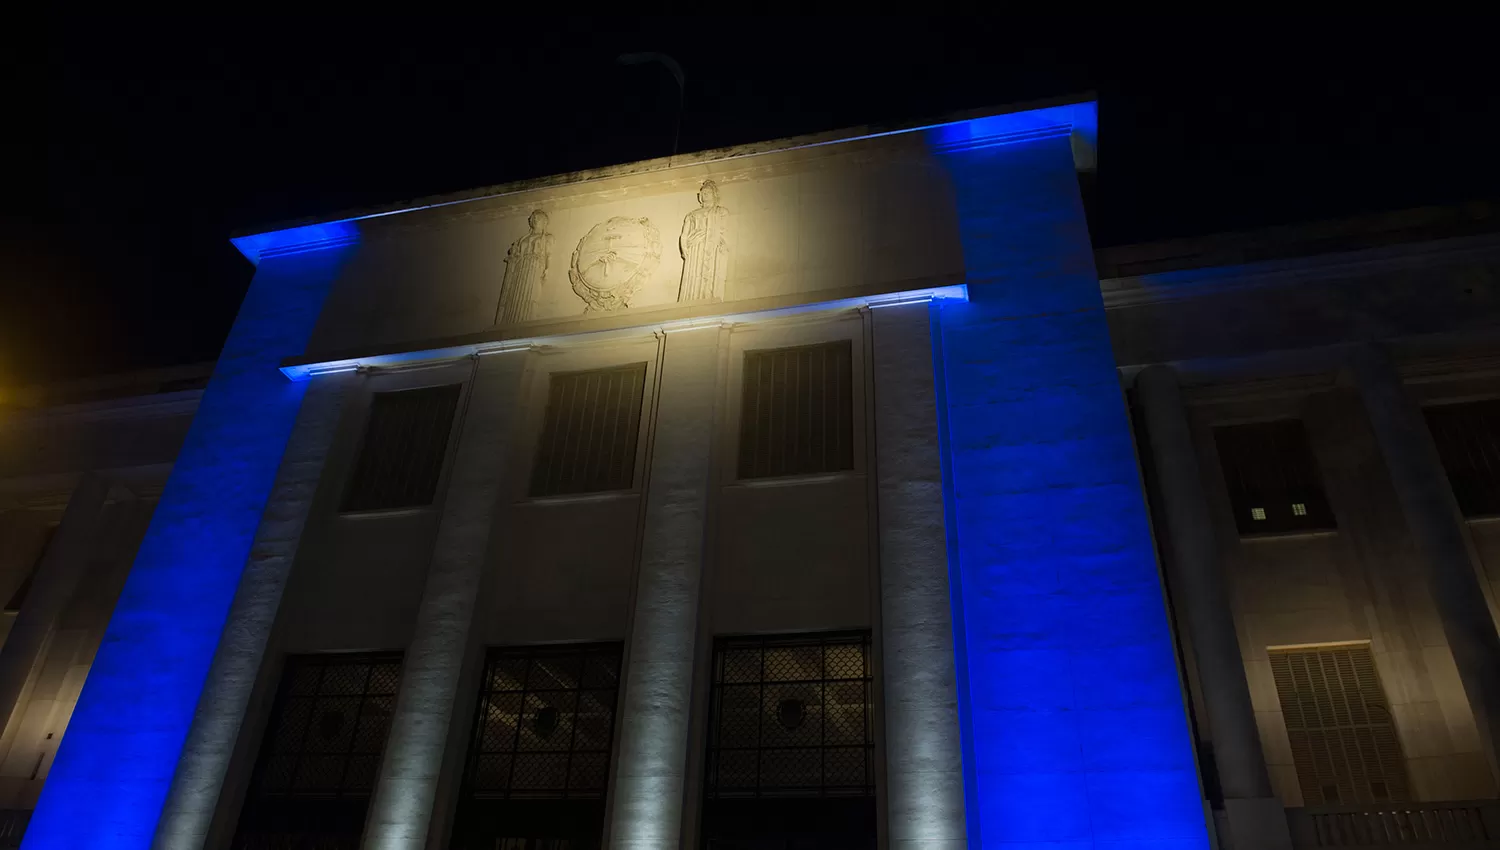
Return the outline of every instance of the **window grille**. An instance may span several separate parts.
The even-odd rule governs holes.
[[[1386,699],[1367,643],[1269,651],[1271,666],[1305,803],[1309,805],[1362,803],[1407,800],[1409,795],[1404,759]]]
[[[629,489],[633,483],[646,370],[646,363],[582,372],[552,374],[542,433],[532,474],[531,496],[550,496]]]
[[[487,658],[450,850],[595,850],[601,842],[622,650],[620,643],[493,649]]]
[[[620,644],[518,648],[491,651],[486,668],[466,776],[466,794],[471,797],[602,798],[607,785],[621,653]]]
[[[1272,532],[1285,532],[1333,529],[1335,525],[1302,423],[1297,419],[1225,426],[1214,428],[1214,437],[1239,532],[1243,535]]]
[[[1500,399],[1476,402],[1433,406],[1425,409],[1426,419],[1456,499],[1463,514],[1468,517],[1500,515]]]
[[[350,512],[393,509],[429,505],[434,499],[443,465],[461,386],[453,385],[379,393],[373,395],[360,453],[344,499],[343,511]]]
[[[737,475],[743,479],[823,473],[853,469],[852,427],[853,405],[851,345],[848,339],[819,345],[745,352]]]
[[[314,846],[333,850],[356,849],[388,733],[400,677],[399,653],[294,655],[287,662],[233,846],[238,850],[268,850],[272,848]]]
[[[751,797],[861,796],[874,794],[873,747],[870,706],[872,681],[868,634],[720,639],[715,646],[712,689],[713,694],[708,773],[708,798]]]

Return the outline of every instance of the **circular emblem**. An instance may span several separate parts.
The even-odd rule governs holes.
[[[569,276],[574,292],[587,303],[587,310],[607,311],[629,307],[629,299],[650,277],[659,262],[661,250],[659,234],[646,218],[613,217],[593,227],[580,241],[573,254]]]

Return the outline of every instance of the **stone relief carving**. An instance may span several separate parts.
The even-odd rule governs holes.
[[[629,307],[629,300],[650,277],[659,263],[661,251],[659,233],[647,218],[613,217],[595,226],[581,239],[573,254],[569,276],[573,290],[586,304],[585,311],[609,311]]]
[[[501,325],[533,319],[538,292],[545,280],[554,237],[546,231],[550,217],[543,210],[534,210],[528,218],[529,233],[516,240],[511,246],[506,258],[506,269],[502,285],[499,308],[496,321]]]
[[[705,180],[698,194],[700,208],[691,212],[685,217],[679,243],[680,252],[684,261],[678,297],[679,302],[711,300],[722,300],[727,269],[728,249],[726,234],[728,210],[719,204],[719,193],[717,185],[713,180]]]

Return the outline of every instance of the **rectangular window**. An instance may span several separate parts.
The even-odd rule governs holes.
[[[371,654],[321,654],[289,657],[281,680],[234,844],[236,848],[307,846],[357,848],[390,725],[400,677],[401,658],[398,653]]]
[[[853,469],[852,425],[853,401],[851,345],[848,339],[825,344],[745,352],[738,463],[738,476],[743,479],[825,473]]]
[[[1243,535],[1272,532],[1289,532],[1333,529],[1335,525],[1302,423],[1298,419],[1216,427],[1214,437],[1239,532]]]
[[[624,490],[633,485],[646,370],[645,362],[615,368],[552,375],[540,442],[532,472],[531,495],[539,497]]]
[[[734,638],[717,640],[713,657],[711,714],[706,779],[704,830],[709,843],[790,846],[873,847],[875,830],[871,663],[869,634],[845,634]]]
[[[1270,660],[1298,777],[1306,805],[1405,801],[1409,794],[1403,754],[1368,643],[1270,650]]]
[[[445,457],[461,385],[450,385],[373,394],[360,452],[344,499],[343,512],[353,512],[393,509],[430,505],[434,500]]]
[[[1426,408],[1424,412],[1455,497],[1464,516],[1471,517],[1500,515],[1500,399],[1466,403],[1440,405]]]
[[[487,660],[454,835],[454,849],[504,847],[531,850],[587,850],[600,845],[622,651],[620,643],[532,647],[492,650]]]

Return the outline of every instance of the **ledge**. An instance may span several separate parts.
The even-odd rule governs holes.
[[[940,300],[968,301],[967,285],[958,284],[882,293],[703,317],[680,318],[667,321],[649,321],[649,315],[639,316],[641,320],[628,325],[593,331],[552,332],[528,337],[432,342],[423,348],[334,359],[293,359],[282,362],[281,372],[291,381],[304,381],[317,376],[372,369],[394,369],[433,365],[463,358],[526,350],[547,345],[592,343],[647,333],[677,333],[712,326],[779,319],[800,315],[886,307]]]

